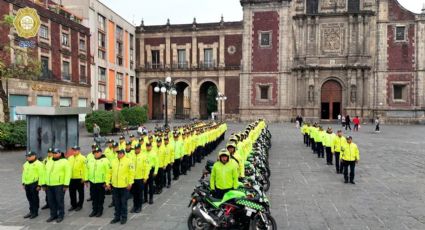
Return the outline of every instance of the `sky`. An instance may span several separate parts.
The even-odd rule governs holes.
[[[242,9],[239,0],[153,0],[99,0],[122,16],[128,21],[137,25],[140,25],[141,20],[144,20],[145,25],[159,25],[166,24],[168,18],[170,19],[170,23],[173,24],[192,23],[194,17],[196,17],[197,22],[218,22],[223,14],[223,16],[225,21],[235,21],[242,20]],[[414,12],[419,13],[425,3],[425,0],[399,0],[400,3],[406,8]]]

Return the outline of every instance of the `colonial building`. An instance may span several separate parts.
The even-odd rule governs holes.
[[[262,117],[275,121],[289,120],[299,114],[310,120],[336,119],[339,114],[357,116],[367,120],[380,116],[384,120],[390,122],[414,122],[425,121],[425,13],[415,14],[405,9],[395,0],[240,0],[243,11],[243,21],[199,24],[150,26],[141,25],[137,30],[138,65],[142,103],[148,103],[150,107],[161,106],[161,100],[152,99],[152,87],[156,79],[170,75],[177,83],[190,87],[191,95],[190,117],[202,116],[202,104],[203,84],[210,82],[230,98],[225,103],[223,111],[227,116],[236,117],[242,120],[250,120]],[[206,61],[212,65],[210,69],[204,69]],[[153,111],[157,113],[162,112],[161,107]],[[211,63],[207,57],[212,52]],[[180,62],[185,68],[178,68]]]
[[[0,56],[7,65],[20,65],[26,63],[29,57],[37,59],[41,62],[42,74],[34,80],[28,80],[24,76],[2,81],[9,98],[10,116],[12,121],[22,118],[15,113],[15,106],[51,106],[74,107],[86,107],[90,105],[90,32],[88,28],[80,24],[81,19],[50,1],[6,0],[0,0],[0,17],[15,14],[21,8],[26,7],[35,8],[41,20],[41,26],[37,36],[28,40],[18,37],[14,28],[4,26],[0,27]],[[2,107],[1,120],[4,116]],[[3,49],[5,45],[11,48]]]
[[[110,110],[114,108],[121,108],[131,106],[139,102],[136,85],[137,81],[135,71],[136,65],[135,61],[136,57],[135,46],[135,26],[120,16],[98,0],[54,0],[58,3],[62,4],[70,11],[82,18],[82,24],[90,28],[91,36],[91,53],[93,57],[91,72],[92,80],[91,96],[95,109],[103,109]]]

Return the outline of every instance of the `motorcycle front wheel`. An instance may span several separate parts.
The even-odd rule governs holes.
[[[264,222],[259,213],[250,221],[250,230],[277,230],[277,225],[275,220],[269,213],[265,213],[264,216],[265,216],[265,220]]]
[[[213,226],[201,218],[193,214],[190,214],[190,215],[187,222],[189,230],[213,230],[214,228]]]

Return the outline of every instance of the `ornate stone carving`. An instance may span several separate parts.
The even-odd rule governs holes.
[[[326,54],[329,53],[337,53],[342,54],[344,50],[344,38],[345,30],[344,25],[343,23],[337,24],[339,23],[336,23],[332,24],[327,24],[321,25],[321,49],[322,53]]]
[[[321,0],[320,7],[321,10],[337,10],[346,9],[346,1],[348,0]]]

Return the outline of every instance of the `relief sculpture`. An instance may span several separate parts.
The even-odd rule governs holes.
[[[342,53],[343,49],[344,28],[343,25],[337,24],[328,24],[321,27],[321,49],[323,53]]]
[[[328,10],[341,9],[345,9],[346,7],[346,1],[348,0],[322,0],[320,6],[321,10]]]

